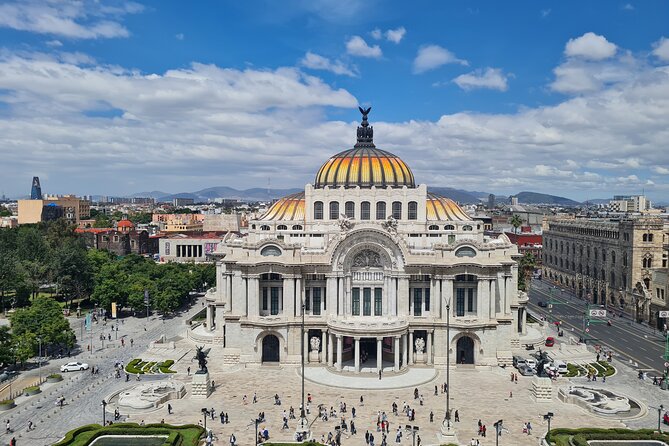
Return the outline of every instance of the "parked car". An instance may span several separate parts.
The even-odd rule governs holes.
[[[535,369],[526,365],[518,366],[518,370],[521,375],[526,376],[534,376],[535,374]]]
[[[515,356],[513,357],[514,367],[519,368],[527,365],[526,363],[526,359],[518,356]]]
[[[87,363],[75,362],[71,362],[66,364],[65,364],[60,367],[61,372],[78,371],[88,370],[89,366]]]
[[[528,358],[525,362],[525,365],[532,368],[532,369],[536,370],[537,366],[537,364],[536,360],[532,358]]]
[[[555,345],[555,341],[554,337],[547,337],[545,341],[545,346],[548,347],[552,347]]]
[[[553,364],[556,368],[559,374],[565,374],[568,372],[567,363],[561,360],[556,360],[552,362],[554,363]]]
[[[536,304],[540,307],[545,308],[547,307],[547,303],[543,301],[540,301]]]

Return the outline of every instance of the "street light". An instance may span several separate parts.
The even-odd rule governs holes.
[[[300,423],[300,429],[302,433],[306,432],[307,421],[305,414],[305,353],[304,355],[305,347],[304,333],[305,329],[305,302],[302,300],[301,311],[301,376],[301,400]]]
[[[102,412],[103,426],[107,425],[106,424],[106,406],[108,403],[103,399],[101,404],[102,406]]]
[[[206,433],[207,425],[207,418],[209,414],[208,409],[206,408],[202,408],[201,411],[204,421],[204,429]]]
[[[255,440],[255,446],[258,446],[258,430],[259,420],[257,417],[254,421],[255,425],[255,430],[254,434]]]
[[[661,429],[662,413],[664,409],[664,407],[665,406],[661,405],[657,408],[658,412],[658,433],[662,433]]]
[[[499,438],[501,434],[503,427],[503,420],[501,419],[494,423],[494,424],[496,435],[496,446],[500,445],[499,444]]]
[[[447,321],[447,339],[446,344],[447,348],[446,375],[446,409],[444,421],[445,421],[447,432],[450,432],[451,427],[450,404],[450,307],[451,299],[446,299]]]
[[[419,431],[419,427],[417,426],[405,425],[405,429],[412,435],[412,445],[415,446],[416,443],[415,442],[416,433]]]
[[[546,436],[546,439],[549,443],[550,441],[550,429],[551,431],[550,425],[552,417],[554,417],[554,413],[552,412],[548,412],[547,414],[543,415],[543,419],[546,420],[547,420],[548,426],[548,428]]]

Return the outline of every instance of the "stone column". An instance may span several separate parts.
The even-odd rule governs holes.
[[[414,335],[413,330],[410,330],[409,332],[408,353],[409,351],[408,358],[408,364],[413,366],[414,362],[414,357],[413,353],[414,347]]]
[[[428,365],[432,364],[433,352],[432,339],[433,341],[432,331],[428,329],[427,334],[427,342],[426,346],[427,362]]]
[[[408,350],[407,346],[408,342],[407,343],[408,337],[408,333],[406,333],[401,337],[403,338],[402,342],[403,362],[405,367],[408,366]]]
[[[495,291],[496,287],[495,282],[497,281],[493,278],[488,280],[488,287],[487,285],[488,293],[488,297],[489,303],[488,301],[489,306],[488,317],[491,320],[496,317],[495,306]]]
[[[292,275],[284,275],[282,284],[283,286],[282,294],[283,300],[282,315],[286,318],[291,318],[295,316],[295,283],[294,279]],[[298,300],[299,303],[299,297]]]
[[[305,363],[309,363],[309,334],[308,329],[305,328],[303,335],[304,341],[304,357]]]
[[[394,340],[393,350],[394,354],[394,372],[399,372],[400,368],[400,337],[395,335]]]
[[[328,338],[327,357],[327,365],[329,366],[333,366],[334,350],[334,340],[333,342],[334,336],[330,333],[328,333],[327,338]]]
[[[216,331],[221,335],[223,334],[225,325],[225,318],[224,307],[222,306],[216,306],[214,309],[214,314]]]
[[[233,295],[237,296],[240,303],[240,306],[235,305],[235,314],[242,316],[246,316],[248,313],[248,299],[244,281],[240,271],[235,271],[232,277],[231,300],[234,300]]]
[[[328,354],[327,346],[328,348],[327,341],[328,337],[327,335],[327,331],[323,329],[322,333],[321,348],[321,363],[327,363],[327,352]]]
[[[338,288],[337,291],[337,296],[339,311],[338,313],[340,316],[347,317],[348,315],[344,305],[344,279],[345,278],[341,277],[337,279]]]
[[[405,315],[409,315],[409,282],[408,277],[402,277],[398,279],[398,314]]]
[[[343,344],[343,340],[341,335],[337,335],[336,337],[337,347],[337,353],[336,370],[341,372],[342,368],[342,362]]]
[[[484,319],[484,307],[483,303],[484,299],[484,285],[485,279],[483,279],[479,276],[477,279],[477,288],[476,295],[477,293],[476,306],[476,315],[478,319]]]
[[[383,362],[382,355],[383,351],[382,344],[383,338],[377,338],[377,373],[382,370],[382,360]]]
[[[338,315],[338,301],[336,281],[337,279],[334,277],[327,277],[326,287],[327,293],[327,297],[330,302],[327,312],[330,314]]]
[[[256,320],[259,316],[260,311],[259,296],[259,281],[257,276],[249,275],[247,280],[248,290],[248,317]]]
[[[212,329],[213,331],[213,313],[212,304],[207,304],[206,311],[206,316],[207,330],[211,331]]]
[[[354,341],[354,365],[355,373],[359,373],[360,371],[360,338],[355,336]]]

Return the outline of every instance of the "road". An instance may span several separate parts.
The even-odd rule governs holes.
[[[628,318],[610,317],[612,325],[591,322],[589,326],[589,332],[585,334],[588,344],[599,344],[613,351],[618,355],[618,359],[627,358],[639,364],[637,368],[655,370],[649,375],[658,375],[665,369],[663,355],[665,351],[665,342],[661,333],[646,326],[637,323]],[[551,285],[534,279],[529,295],[530,299],[529,308],[539,314],[546,316],[551,323],[557,320],[561,322],[565,335],[578,338],[584,336],[583,327],[583,315],[585,311],[585,302],[566,290],[555,289],[551,297],[550,291]],[[551,298],[555,302],[550,309],[537,306],[539,301],[548,302]]]

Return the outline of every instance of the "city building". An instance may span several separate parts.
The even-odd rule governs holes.
[[[190,198],[174,198],[173,201],[173,206],[176,207],[181,207],[191,205],[195,204],[194,203],[194,199]]]
[[[161,232],[199,232],[203,231],[205,215],[203,214],[162,214],[154,213],[152,216],[152,223],[156,225]]]
[[[535,232],[531,232],[531,228],[526,226],[521,228],[521,232],[519,233],[506,231],[505,234],[511,242],[518,246],[519,254],[524,255],[527,253],[531,254],[535,259],[537,267],[541,265],[542,259],[543,236],[542,233]]]
[[[120,220],[115,228],[77,228],[76,232],[82,235],[88,247],[102,250],[106,250],[120,256],[128,255],[132,253],[142,255],[151,255],[158,252],[156,244],[151,242],[148,232],[144,230],[136,230],[135,226],[130,220]]]
[[[609,208],[612,212],[633,213],[643,213],[652,209],[651,203],[652,202],[642,195],[638,196],[620,196],[615,196],[609,203]]]
[[[658,323],[656,312],[666,304],[655,295],[655,287],[653,283],[653,269],[661,267],[663,256],[664,224],[660,218],[637,218],[620,220],[576,219],[550,221],[543,235],[543,277],[576,292],[578,296],[588,300],[594,304],[604,304],[613,309],[622,310],[650,323]]]
[[[28,224],[64,218],[73,224],[78,224],[82,220],[86,220],[90,218],[90,201],[71,195],[44,195],[42,199],[28,200],[18,200],[18,214],[19,224]]]
[[[242,226],[242,216],[236,213],[230,214],[220,213],[222,214],[208,214],[204,214],[203,226],[202,231],[207,232],[217,231],[234,232],[238,232]]]
[[[346,372],[390,370],[399,371],[415,365],[434,366],[445,364],[449,348],[452,362],[489,366],[511,363],[511,346],[519,347],[525,328],[527,296],[517,290],[517,249],[505,235],[486,237],[481,222],[472,219],[453,200],[428,192],[426,184],[416,185],[411,169],[401,158],[375,147],[365,111],[355,146],[326,160],[317,173],[313,184],[307,184],[304,191],[279,199],[260,217],[250,220],[248,234],[229,234],[213,253],[217,266],[217,286],[207,293],[207,313],[204,325],[188,331],[192,340],[222,344],[225,363],[300,363],[302,340],[308,362]],[[304,339],[300,326],[303,310],[305,323]],[[450,322],[450,338],[445,337]]]
[[[35,176],[32,181],[31,194],[31,200],[41,200],[42,198],[42,194],[40,182],[39,177]]]
[[[212,261],[211,255],[217,248],[218,244],[223,241],[226,232],[200,232],[196,233],[191,233],[167,234],[160,238],[159,245],[159,260],[162,262],[201,262]]]
[[[493,210],[495,208],[495,204],[496,198],[494,194],[489,194],[488,199],[488,208],[489,210]]]

